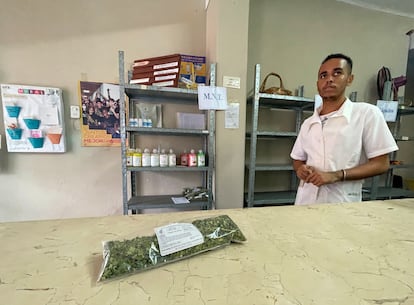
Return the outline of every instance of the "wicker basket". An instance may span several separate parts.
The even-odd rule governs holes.
[[[264,79],[260,87],[260,90],[258,90],[262,93],[274,94],[283,95],[292,95],[292,92],[289,90],[284,88],[283,86],[283,82],[280,76],[276,73],[272,73],[269,73]],[[268,79],[270,76],[274,76],[278,78],[280,83],[280,87],[272,87],[266,88],[266,83]]]

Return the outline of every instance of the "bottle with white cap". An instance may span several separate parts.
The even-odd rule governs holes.
[[[155,148],[154,148],[150,156],[150,161],[151,167],[159,167],[160,165],[160,155],[157,149]]]
[[[147,167],[151,166],[151,157],[150,150],[147,148],[145,148],[143,153],[142,154],[142,167]]]
[[[197,166],[197,157],[195,153],[195,150],[193,149],[191,149],[189,154],[188,155],[188,166],[193,167]]]
[[[126,154],[126,165],[129,166],[133,166],[133,159],[134,149],[128,148]]]
[[[141,167],[142,165],[142,154],[141,149],[137,148],[133,154],[133,166],[136,167]]]
[[[201,150],[199,150],[197,154],[197,166],[200,167],[204,167],[205,165],[205,155],[203,151]]]
[[[162,149],[160,154],[159,157],[159,166],[162,167],[168,167],[169,163],[168,162],[168,155],[165,150],[166,149]]]
[[[168,159],[168,165],[169,167],[173,167],[176,166],[176,155],[173,150],[173,149],[170,148],[169,150]]]
[[[180,165],[184,166],[188,166],[188,154],[186,150],[184,150],[182,154],[181,152],[180,159]]]

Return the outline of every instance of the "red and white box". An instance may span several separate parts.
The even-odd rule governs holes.
[[[188,88],[192,89],[196,88],[198,84],[206,84],[206,57],[180,54],[172,54],[170,55],[162,56],[143,59],[135,60],[132,66],[132,76],[129,84],[135,84],[159,86],[174,87]]]
[[[171,55],[142,59],[134,61],[133,66],[132,77],[130,81],[131,84],[135,84],[150,85],[172,87],[177,87],[178,85],[180,65],[181,63],[181,58],[179,54],[173,54]]]

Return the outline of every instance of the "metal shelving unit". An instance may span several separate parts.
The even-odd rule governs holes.
[[[163,87],[140,85],[132,85],[125,81],[124,56],[124,52],[119,50],[120,109],[121,148],[123,213],[126,215],[130,211],[136,212],[144,209],[175,208],[173,209],[189,208],[212,209],[214,204],[213,187],[213,177],[215,166],[215,110],[210,110],[206,111],[208,119],[208,127],[204,130],[193,129],[137,127],[129,126],[126,119],[127,107],[132,110],[134,100],[140,99],[150,103],[165,104],[184,104],[198,106],[198,94],[196,90],[183,89],[179,88]],[[127,166],[126,153],[128,148],[135,148],[137,144],[136,142],[135,135],[144,136],[168,136],[201,137],[204,142],[204,147],[208,157],[208,162],[206,166],[200,167],[188,167],[184,166],[168,167],[141,167]],[[200,172],[200,184],[207,189],[208,194],[208,198],[204,200],[191,200],[189,204],[174,204],[171,197],[181,197],[180,190],[175,194],[149,195],[140,195],[141,191],[137,186],[137,175],[144,175],[151,172],[166,173],[178,172],[176,173],[196,172]],[[215,63],[210,66],[210,84],[215,85]]]
[[[364,200],[391,199],[397,198],[414,197],[414,191],[406,190],[401,188],[397,188],[393,187],[393,182],[394,170],[399,169],[414,169],[414,164],[397,164],[389,166],[390,168],[385,175],[385,181],[383,186],[380,186],[380,175],[372,178],[371,186],[368,188],[364,188],[363,197]],[[401,120],[403,116],[414,115],[414,107],[408,107],[401,104],[398,109],[396,120],[391,129],[392,134],[397,142],[409,141],[413,141],[414,139],[412,135],[408,136],[404,136],[400,135]],[[396,160],[398,151],[390,153],[390,160]]]
[[[246,139],[250,141],[250,157],[246,164],[246,168],[248,176],[247,194],[245,194],[245,204],[247,207],[271,205],[278,205],[293,204],[296,193],[297,181],[296,174],[294,173],[292,164],[262,164],[256,160],[257,154],[257,142],[261,140],[277,140],[283,138],[296,138],[303,119],[303,112],[308,110],[312,111],[314,106],[314,100],[308,98],[293,96],[267,94],[259,92],[261,81],[261,69],[260,64],[256,64],[255,69],[254,95],[248,98],[248,103],[252,108],[251,122],[252,126],[251,130],[246,132]],[[275,110],[282,109],[292,111],[296,114],[295,127],[295,131],[258,130],[259,116],[259,109],[262,107],[270,108]],[[290,171],[291,175],[290,190],[270,192],[255,192],[256,172],[260,171]]]
[[[276,95],[260,93],[259,90],[261,82],[260,77],[260,64],[255,65],[255,72],[254,95],[248,98],[248,102],[252,107],[252,113],[251,120],[252,126],[251,130],[246,132],[246,139],[250,141],[250,157],[245,165],[248,179],[247,192],[245,195],[245,206],[250,207],[272,205],[280,205],[293,204],[295,199],[298,180],[291,164],[277,164],[261,163],[256,159],[257,155],[257,145],[258,141],[269,140],[277,141],[283,138],[296,138],[303,119],[303,111],[313,110],[314,104],[313,99],[292,96]],[[414,168],[413,164],[399,164],[397,165],[392,165],[385,175],[385,182],[381,183],[381,176],[372,177],[369,187],[363,187],[363,200],[391,199],[393,198],[414,197],[414,191],[407,190],[393,187],[393,180],[394,170],[404,168]],[[274,109],[282,109],[294,111],[296,115],[295,131],[290,131],[258,130],[259,114],[259,108],[264,107]],[[256,172],[265,172],[290,171],[291,175],[290,189],[281,191],[259,192],[255,191],[256,177]],[[402,136],[399,134],[401,121],[401,116],[414,115],[414,107],[400,106],[398,112],[396,121],[391,130],[396,141],[414,141],[414,136]],[[390,154],[390,160],[395,160],[398,152],[394,152]]]

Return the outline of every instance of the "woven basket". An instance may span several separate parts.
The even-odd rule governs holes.
[[[289,90],[284,88],[283,86],[283,82],[280,76],[276,73],[272,73],[269,73],[264,79],[260,87],[260,90],[258,90],[262,93],[274,94],[283,95],[292,95],[292,92]],[[280,83],[280,87],[272,87],[266,88],[266,83],[267,79],[271,76],[274,76],[278,78]]]

